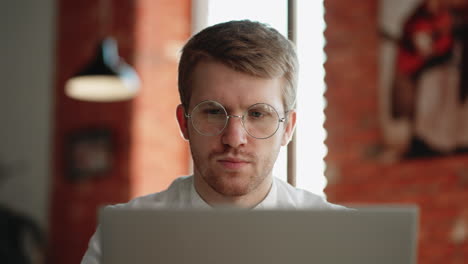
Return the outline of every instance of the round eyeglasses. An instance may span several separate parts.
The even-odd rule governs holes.
[[[185,113],[185,117],[191,119],[192,126],[199,134],[207,136],[215,136],[220,134],[225,128],[230,118],[240,118],[243,126],[247,133],[251,136],[258,139],[266,139],[274,135],[278,129],[281,122],[285,122],[286,118],[280,118],[275,108],[268,104],[264,103],[258,103],[250,106],[242,116],[234,115],[228,115],[227,111],[220,103],[210,100],[200,102],[200,103],[195,106],[190,114]]]

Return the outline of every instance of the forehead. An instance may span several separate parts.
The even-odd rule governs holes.
[[[202,101],[209,100],[217,101],[227,108],[236,108],[240,107],[245,108],[257,103],[267,103],[278,109],[282,108],[283,103],[282,96],[282,86],[284,83],[283,78],[262,78],[239,72],[234,70],[219,62],[213,61],[202,61],[196,65],[192,75],[190,108]]]

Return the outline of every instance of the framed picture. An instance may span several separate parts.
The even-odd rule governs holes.
[[[385,154],[388,159],[398,160],[406,158],[415,158],[464,152],[468,149],[468,4],[468,0],[380,0],[379,27],[380,45],[380,76],[379,80],[380,98],[380,116],[385,142]]]
[[[111,134],[110,130],[102,128],[97,128],[95,129],[86,129],[72,133],[68,139],[66,155],[67,155],[67,172],[68,178],[74,181],[89,178],[98,177],[102,177],[108,174],[112,166],[113,160],[112,145]]]

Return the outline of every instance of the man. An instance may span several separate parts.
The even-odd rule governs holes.
[[[177,107],[176,115],[183,137],[189,141],[194,163],[194,176],[177,178],[166,191],[134,199],[126,204],[116,206],[147,208],[209,208],[219,206],[229,206],[258,209],[271,208],[313,208],[332,209],[341,207],[328,203],[322,198],[306,191],[295,188],[272,176],[272,170],[281,146],[287,145],[293,133],[296,121],[295,102],[298,64],[295,50],[292,44],[274,29],[260,23],[248,21],[232,21],[207,28],[190,39],[183,49],[179,67],[179,91],[182,104]],[[91,240],[82,263],[99,263],[100,254],[99,235],[95,234]]]

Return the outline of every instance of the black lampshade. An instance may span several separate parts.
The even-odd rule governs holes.
[[[137,74],[133,68],[122,60],[118,54],[118,48],[115,40],[111,38],[105,38],[98,46],[93,60],[74,76],[68,80],[65,86],[65,92],[69,97],[80,100],[99,102],[108,102],[125,100],[133,98],[138,93],[140,81]]]

